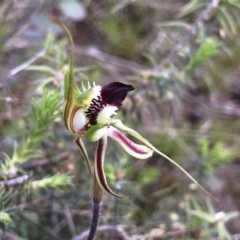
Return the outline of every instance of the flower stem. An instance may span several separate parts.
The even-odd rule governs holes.
[[[99,184],[95,175],[94,173],[94,183],[93,188],[92,205],[92,218],[91,222],[90,231],[87,240],[93,240],[95,236],[98,224],[99,216],[102,202],[102,198],[103,194],[102,190]]]

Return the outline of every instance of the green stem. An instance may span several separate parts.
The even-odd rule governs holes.
[[[94,184],[93,188],[92,205],[92,217],[90,231],[87,240],[93,240],[95,236],[98,224],[100,210],[101,208],[103,192],[98,182],[95,173],[94,176]]]

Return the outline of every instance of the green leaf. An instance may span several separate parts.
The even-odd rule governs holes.
[[[201,219],[210,223],[214,223],[216,221],[215,217],[211,215],[208,213],[202,212],[204,211],[196,210],[188,210],[188,213]]]
[[[5,212],[0,212],[0,223],[2,223],[3,225],[7,225],[13,220],[11,219],[9,214]]]
[[[109,40],[116,43],[122,38],[122,33],[123,31],[121,26],[116,16],[116,15],[111,14],[107,14],[105,18],[103,19],[101,23],[102,23],[102,30],[106,35]]]
[[[219,11],[221,11],[222,15],[224,18],[229,27],[228,29],[225,29],[226,31],[231,33],[232,35],[236,36],[237,32],[237,27],[235,23],[235,21],[232,17],[232,13],[231,15],[228,10],[225,6],[218,7]],[[222,27],[226,27],[226,23],[225,25]]]
[[[140,171],[139,174],[139,180],[138,180],[142,186],[145,186],[150,184],[157,178],[159,174],[159,170],[155,168],[146,168],[148,169],[144,169],[144,171]]]
[[[190,196],[190,200],[192,204],[194,209],[198,211],[201,211],[201,208],[199,204],[193,196]]]
[[[193,71],[196,68],[200,66],[205,63],[206,63],[206,61],[216,54],[219,46],[219,42],[216,38],[210,37],[203,41],[201,45],[195,54],[194,54],[189,63],[185,68],[184,71],[187,72]]]
[[[232,5],[234,7],[239,8],[240,11],[240,2],[237,0],[228,0],[229,5]]]
[[[196,0],[192,0],[181,9],[180,12],[179,16],[182,17],[197,11],[197,10],[201,9],[205,7],[207,3],[203,1]]]
[[[179,28],[190,29],[191,25],[185,22],[181,21],[172,21],[168,22],[165,22],[157,24],[157,27],[174,27]]]
[[[36,71],[46,73],[53,75],[54,75],[56,71],[52,68],[48,66],[44,65],[31,65],[26,68],[24,69],[27,70],[32,71]]]
[[[229,213],[225,213],[225,215],[223,219],[224,222],[227,222],[239,216],[240,214],[239,212],[227,212]]]
[[[47,188],[60,189],[66,187],[68,187],[72,185],[72,177],[66,174],[57,174],[52,176],[43,178],[43,179],[30,182],[29,187],[33,189],[40,189]]]
[[[0,188],[0,211],[4,211],[3,210],[8,208],[8,207],[12,201],[15,195],[15,193],[14,189],[5,190],[4,188]]]
[[[208,211],[211,215],[215,215],[215,211],[211,202],[209,198],[206,198],[206,203],[208,210]]]
[[[45,51],[51,51],[52,48],[54,44],[55,36],[53,33],[49,33],[45,41],[44,42],[43,46],[45,47],[43,48],[47,50]]]
[[[21,164],[27,161],[30,157],[32,158],[37,156],[36,151],[37,146],[39,145],[46,136],[44,133],[48,128],[51,123],[59,116],[58,110],[61,104],[59,92],[56,90],[50,90],[44,87],[40,104],[38,101],[32,103],[32,108],[31,115],[33,122],[33,124],[28,134],[25,138],[25,140],[22,145],[16,145],[12,158],[11,157],[12,161],[8,161],[5,169],[6,173],[12,166],[17,167]]]
[[[228,240],[232,240],[233,239],[231,235],[228,231],[226,227],[223,222],[219,221],[217,224],[217,230],[219,238],[220,239]]]

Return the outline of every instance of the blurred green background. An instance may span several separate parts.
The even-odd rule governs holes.
[[[99,232],[96,239],[112,240],[173,239],[238,239],[240,235],[240,168],[239,164],[240,122],[240,0],[178,0],[98,0],[63,0],[59,1],[1,0],[0,5],[0,161],[0,239],[75,239],[87,239],[80,234],[88,229],[91,216],[91,182],[86,164],[65,127],[61,114],[63,102],[63,80],[69,58],[69,43],[65,33],[48,19],[51,15],[59,17],[70,29],[75,43],[75,76],[78,83],[89,81],[101,84],[118,81],[133,85],[136,90],[129,94],[118,114],[124,123],[139,132],[164,153],[172,158],[200,182],[219,202],[212,200],[201,191],[172,164],[156,155],[147,160],[137,160],[127,155],[113,142],[109,142],[105,166],[108,182],[113,190],[126,196],[121,200],[105,193],[99,224]],[[95,144],[87,144],[90,156],[94,157]]]

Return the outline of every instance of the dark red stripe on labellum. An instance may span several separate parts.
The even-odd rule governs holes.
[[[97,179],[99,184],[104,190],[113,195],[118,197],[122,197],[121,196],[114,193],[109,187],[107,183],[104,171],[104,162],[105,154],[107,143],[107,135],[104,135],[98,142],[96,151],[95,156],[95,171]]]
[[[98,166],[96,170],[98,174],[97,173],[99,180],[100,183],[106,191],[110,188],[108,186],[106,183],[104,172],[102,166],[102,161],[105,159],[102,159],[102,154],[104,150],[104,140],[102,137],[98,142],[97,150],[96,154],[96,158],[95,161],[97,161],[97,166]]]
[[[113,82],[101,88],[101,95],[103,103],[113,105],[118,107],[121,106],[122,103],[126,97],[127,93],[130,91],[134,90],[134,87],[130,85],[125,84],[120,82]]]
[[[118,140],[119,139],[122,142],[130,149],[134,152],[140,154],[145,154],[147,153],[143,150],[139,148],[137,148],[139,147],[135,144],[123,134],[120,131],[116,130],[113,132],[113,136],[114,134]]]

